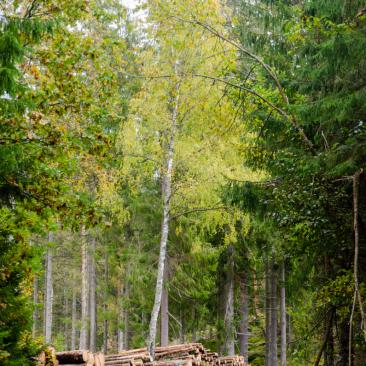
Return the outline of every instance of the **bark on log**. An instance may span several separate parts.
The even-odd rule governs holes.
[[[56,353],[56,357],[60,365],[71,364],[77,364],[90,363],[90,360],[94,360],[93,356],[89,351],[85,350],[74,350],[72,351],[58,352]]]

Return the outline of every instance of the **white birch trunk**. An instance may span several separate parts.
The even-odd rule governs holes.
[[[96,297],[96,278],[95,255],[95,251],[96,241],[95,237],[92,237],[91,240],[90,257],[89,255],[90,262],[89,260],[90,267],[89,265],[90,271],[90,344],[89,348],[91,352],[96,352],[96,343],[97,321],[97,316],[96,312],[97,308]]]
[[[77,297],[76,289],[76,285],[77,284],[73,283],[72,302],[72,322],[71,327],[72,325],[71,332],[71,350],[75,350],[76,348],[76,332],[77,312],[77,302],[76,295]]]
[[[49,245],[53,240],[53,233],[50,232],[48,238],[49,243],[48,244],[46,255],[46,267],[45,290],[46,288],[45,295],[45,312],[44,322],[45,324],[44,329],[45,343],[51,343],[52,337],[52,321],[53,293],[52,266],[53,254],[53,250]]]
[[[280,308],[281,316],[281,366],[286,366],[287,360],[286,347],[287,349],[287,333],[286,335],[287,329],[286,307],[286,300],[285,279],[285,263],[283,262],[281,270],[281,310]]]
[[[168,300],[168,291],[166,285],[163,286],[161,305],[161,312],[160,316],[161,322],[161,331],[160,335],[161,339],[160,344],[162,346],[167,346],[169,342],[169,321]],[[166,284],[167,280],[167,264],[168,266],[167,260],[166,260],[164,280]]]
[[[124,332],[123,330],[119,328],[117,334],[117,347],[118,353],[120,353],[125,350],[124,345],[124,336],[125,338]]]
[[[88,253],[86,236],[85,227],[86,226],[82,225],[81,230],[81,255],[82,259],[81,280],[81,318],[80,337],[80,341],[79,345],[80,349],[87,349],[87,345],[88,317],[88,260]]]
[[[162,173],[162,189],[163,211],[163,217],[161,227],[161,233],[159,259],[154,304],[150,320],[148,341],[147,346],[150,355],[154,360],[155,356],[156,339],[157,327],[157,322],[161,304],[161,301],[164,282],[164,271],[168,236],[169,232],[170,207],[172,176],[174,157],[174,148],[175,136],[177,125],[179,102],[179,91],[180,85],[177,81],[175,89],[175,95],[172,114],[172,120],[170,140],[169,142],[167,154],[166,167]],[[176,63],[176,68],[178,64]]]

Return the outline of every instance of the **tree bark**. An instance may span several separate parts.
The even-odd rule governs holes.
[[[129,348],[129,337],[130,333],[129,328],[129,311],[127,307],[125,307],[124,310],[124,341],[125,349],[128,350]],[[125,285],[125,298],[128,302],[129,296],[129,282],[127,281]]]
[[[258,287],[257,272],[255,268],[253,271],[253,305],[254,315],[256,319],[258,318],[258,314],[260,307],[260,301],[258,293]]]
[[[354,293],[351,312],[349,324],[349,343],[348,347],[349,353],[348,364],[352,366],[352,357],[353,319],[357,300],[360,308],[361,322],[361,329],[364,336],[366,342],[366,324],[365,317],[361,295],[359,287],[358,270],[359,254],[359,224],[358,220],[359,212],[359,190],[360,180],[363,170],[361,169],[354,174],[353,179],[353,220],[354,242],[354,266],[353,270],[354,282]]]
[[[244,361],[248,364],[248,345],[249,337],[248,330],[249,308],[248,285],[248,277],[247,273],[244,273],[241,278],[241,286],[240,307],[241,312],[240,331],[240,354],[244,357]]]
[[[352,366],[352,363],[349,365],[349,344],[348,340],[349,334],[349,327],[348,320],[344,318],[337,326],[338,334],[339,342],[338,340],[339,348],[339,361],[337,365],[338,366],[348,366]],[[354,351],[353,347],[352,349],[351,347],[351,361],[353,361]]]
[[[170,139],[168,147],[165,172],[162,173],[162,190],[163,212],[163,217],[161,227],[161,233],[159,257],[158,270],[156,284],[154,304],[149,327],[149,335],[147,344],[147,348],[150,355],[154,360],[155,355],[157,323],[161,302],[164,280],[164,272],[167,244],[169,231],[170,209],[171,190],[173,165],[174,159],[174,149],[175,137],[178,120],[179,98],[179,92],[180,84],[178,81],[175,86],[175,96],[173,105],[171,130],[170,135]],[[178,61],[175,67],[178,68]]]
[[[118,353],[121,353],[125,348],[124,343],[125,339],[124,324],[124,307],[122,304],[122,298],[124,297],[125,293],[124,285],[121,282],[118,288],[117,304],[118,302],[118,319],[117,340],[117,347]]]
[[[35,338],[37,333],[38,312],[38,278],[35,274],[33,286],[33,302],[34,306],[33,315],[32,333],[32,337]]]
[[[52,337],[52,324],[53,318],[52,320],[53,296],[53,282],[52,275],[53,267],[52,269],[53,254],[53,250],[50,244],[53,240],[53,234],[51,231],[48,236],[48,245],[46,255],[46,267],[45,290],[46,288],[45,295],[45,303],[44,334],[46,343],[51,343]]]
[[[168,260],[166,259],[164,278],[165,285],[163,286],[161,304],[161,312],[160,316],[161,322],[161,330],[160,335],[161,339],[160,344],[162,346],[167,346],[169,343],[169,320],[168,299],[168,290],[166,285],[167,279],[167,272]]]
[[[270,348],[271,340],[271,314],[270,310],[272,305],[271,304],[271,285],[270,276],[269,263],[268,254],[266,254],[265,261],[265,366],[271,366],[271,346]]]
[[[334,345],[333,326],[333,319],[330,319],[329,321],[331,325],[328,338],[326,342],[326,346],[324,352],[325,353],[324,358],[324,366],[334,366]]]
[[[90,276],[90,348],[89,348],[92,353],[96,352],[96,344],[97,322],[97,315],[96,310],[97,312],[96,293],[96,277],[95,256],[96,239],[93,235],[91,238],[91,243],[89,260]]]
[[[326,317],[326,325],[327,323],[325,330],[324,339],[321,348],[318,353],[314,366],[319,366],[321,359],[322,356],[325,350],[328,340],[329,337],[332,330],[333,319],[334,313],[332,310],[327,319]]]
[[[234,343],[235,339],[234,318],[234,249],[232,245],[228,249],[229,254],[228,258],[227,267],[227,278],[225,288],[226,286],[226,298],[224,319],[225,339],[225,343],[224,347],[226,355],[234,355],[235,353]]]
[[[71,349],[74,350],[76,349],[76,331],[77,313],[77,300],[76,295],[77,297],[76,289],[76,285],[77,284],[73,283],[72,302],[72,319],[71,338]]]
[[[80,341],[79,345],[80,349],[87,349],[88,344],[87,340],[88,336],[88,294],[89,290],[88,271],[88,254],[87,241],[85,229],[85,225],[82,225],[81,230],[81,255],[82,259],[81,280],[81,318],[80,337]]]
[[[272,275],[271,273],[271,290],[272,295],[271,304],[271,342],[271,366],[278,366],[277,349],[277,327],[278,323],[277,308],[277,272],[276,265],[273,258],[271,268]]]
[[[94,358],[93,354],[86,350],[70,350],[72,351],[57,352],[56,354],[56,358],[59,363],[63,365],[68,364],[84,364],[82,365],[89,364],[94,364]]]
[[[108,305],[107,307],[108,295],[108,280],[109,274],[108,257],[108,253],[106,248],[105,252],[104,263],[104,278],[105,282],[104,287],[104,291],[103,310],[104,315],[103,334],[103,351],[106,355],[108,351],[108,324],[107,313]]]
[[[281,271],[281,306],[280,310],[281,314],[281,366],[286,366],[287,362],[287,328],[286,307],[286,299],[285,278],[285,264],[283,261]]]
[[[64,349],[66,350],[70,349],[68,348],[69,344],[69,324],[66,320],[64,323],[64,338],[65,344]],[[69,317],[69,300],[66,287],[65,289],[64,287],[64,317],[67,318]]]

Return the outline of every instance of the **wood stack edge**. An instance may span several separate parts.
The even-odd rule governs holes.
[[[219,357],[217,353],[204,348],[201,343],[188,343],[186,344],[171,345],[164,347],[157,347],[155,353],[155,360],[153,361],[146,348],[123,351],[117,354],[105,355],[101,352],[95,353],[85,350],[79,350],[60,352],[55,352],[53,348],[48,348],[38,357],[38,366],[134,366],[248,366],[245,362],[243,357],[236,355]]]

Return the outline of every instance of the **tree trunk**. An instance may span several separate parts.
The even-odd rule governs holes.
[[[130,335],[129,326],[129,312],[127,306],[124,310],[124,339],[125,349],[128,350],[129,348],[129,333]],[[127,280],[125,287],[125,299],[128,300],[129,298],[129,283]]]
[[[334,313],[332,309],[328,317],[326,317],[325,322],[324,337],[322,345],[320,351],[319,351],[315,361],[314,366],[319,366],[322,356],[325,351],[326,347],[330,334],[332,331],[333,317]],[[344,366],[346,366],[346,364],[344,364]],[[342,366],[343,366],[343,364],[341,364]]]
[[[225,344],[224,348],[227,355],[234,355],[235,353],[234,343],[235,339],[234,316],[234,250],[233,246],[228,247],[229,254],[227,266],[227,271],[226,294],[226,299],[224,320],[225,338]]]
[[[249,307],[248,286],[248,278],[247,273],[243,273],[241,280],[240,309],[241,313],[240,330],[240,353],[244,358],[245,362],[248,363],[248,342],[249,338],[248,329]]]
[[[338,325],[339,339],[339,361],[337,365],[340,366],[353,366],[354,350],[351,346],[351,350],[349,350],[349,344],[348,340],[349,336],[349,326],[348,321],[347,319],[343,319]],[[351,364],[349,364],[349,353],[351,353]]]
[[[354,287],[354,293],[349,324],[349,334],[348,347],[349,353],[348,364],[352,366],[353,358],[352,351],[353,325],[353,321],[356,304],[357,301],[360,309],[361,321],[361,328],[364,339],[366,342],[366,321],[361,294],[359,287],[358,271],[359,259],[360,242],[359,223],[359,189],[361,176],[363,173],[363,168],[354,174],[353,179],[353,221],[354,243],[354,261],[353,265]]]
[[[167,154],[166,166],[163,172],[162,181],[163,220],[162,218],[160,246],[158,269],[157,275],[154,304],[149,327],[149,335],[147,345],[148,351],[153,360],[155,356],[157,322],[160,309],[164,282],[164,271],[168,236],[169,232],[170,208],[171,189],[174,154],[174,146],[176,129],[178,120],[179,94],[180,83],[178,81],[175,87],[175,96],[172,114],[172,122],[170,138]],[[179,65],[176,62],[176,67]]]
[[[68,297],[67,290],[68,289],[64,288],[64,316],[65,318],[69,318],[69,301]],[[64,323],[64,338],[65,344],[64,349],[67,350],[68,350],[69,342],[69,324],[66,320]]]
[[[166,285],[167,279],[167,270],[168,262],[166,258],[165,270],[164,279],[165,285],[163,286],[161,304],[161,312],[160,316],[161,322],[161,331],[160,335],[161,339],[160,345],[163,346],[167,346],[169,343],[169,321],[168,300],[168,290]]]
[[[72,320],[71,339],[71,349],[74,350],[76,349],[76,332],[77,314],[77,302],[76,295],[77,297],[76,289],[76,285],[77,284],[73,283],[72,302]]]
[[[89,265],[90,271],[90,348],[89,348],[92,353],[96,352],[96,344],[97,322],[97,315],[96,310],[97,312],[96,293],[96,276],[95,257],[95,253],[96,241],[95,237],[92,237],[91,240],[90,257],[89,255],[90,262],[89,260],[90,267]]]
[[[121,282],[118,288],[117,300],[118,308],[118,319],[117,340],[117,347],[118,353],[120,353],[125,349],[124,342],[125,338],[124,325],[124,307],[122,304],[122,298],[124,297],[125,293],[124,285]]]
[[[278,366],[277,347],[277,327],[278,323],[277,308],[277,272],[276,265],[273,258],[271,268],[272,272],[271,277],[271,290],[272,295],[271,304],[271,342],[271,366]]]
[[[45,323],[44,329],[45,343],[51,343],[52,337],[52,321],[53,293],[52,266],[53,254],[53,250],[51,246],[50,248],[50,244],[53,240],[53,233],[50,232],[48,238],[49,243],[48,244],[46,255],[46,267],[45,290],[46,288],[45,295],[45,312],[44,325]]]
[[[271,340],[271,314],[270,310],[272,305],[271,304],[271,285],[270,276],[269,263],[268,254],[266,254],[265,261],[265,366],[271,366],[271,346],[270,348]]]
[[[37,329],[38,313],[38,278],[35,274],[33,286],[33,303],[34,305],[33,316],[32,333],[32,337],[35,338],[37,333]]]
[[[330,327],[328,339],[327,339],[325,348],[324,353],[324,366],[334,366],[334,345],[333,326],[333,318],[331,315],[329,321],[327,318],[327,324],[328,322],[330,323]]]
[[[287,355],[286,351],[287,347],[287,328],[286,307],[286,300],[285,279],[285,264],[283,261],[281,271],[281,310],[280,308],[281,316],[281,366],[286,366],[287,362]]]
[[[88,345],[87,339],[88,337],[88,294],[89,290],[88,271],[88,254],[87,241],[85,229],[85,225],[82,225],[81,232],[81,255],[82,259],[81,282],[81,316],[80,339],[80,343],[79,345],[80,349],[87,349]]]
[[[109,278],[108,253],[106,248],[105,252],[104,261],[104,276],[105,284],[104,282],[103,307],[104,318],[103,331],[103,351],[106,355],[108,351],[108,324],[107,313],[108,305],[107,307],[108,295],[108,276]]]
[[[255,319],[257,319],[260,307],[260,301],[258,293],[259,293],[258,286],[257,273],[256,269],[254,269],[253,274],[253,307]]]

